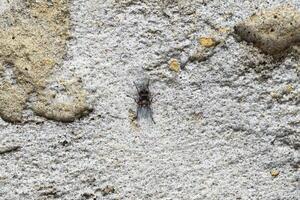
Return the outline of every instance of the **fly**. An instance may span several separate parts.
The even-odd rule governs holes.
[[[153,101],[153,97],[149,88],[149,85],[150,81],[148,78],[147,80],[138,85],[139,84],[134,83],[137,90],[137,93],[138,97],[134,99],[137,104],[137,108],[136,117],[139,122],[142,118],[150,118],[155,125],[155,122],[153,118],[153,112],[151,106],[151,105]]]

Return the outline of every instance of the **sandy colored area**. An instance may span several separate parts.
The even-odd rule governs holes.
[[[288,3],[294,7],[296,14],[300,9],[300,0],[262,0],[240,1],[198,0],[185,1],[151,0],[147,1],[131,0],[54,0],[47,1],[19,0],[0,3],[1,20],[0,33],[0,59],[11,61],[1,65],[0,94],[0,155],[0,199],[8,200],[15,199],[58,199],[77,200],[92,199],[173,200],[232,199],[295,200],[299,198],[300,158],[299,150],[300,144],[300,68],[299,47],[295,46],[296,40],[288,40],[291,44],[283,47],[290,50],[279,58],[262,52],[259,45],[253,45],[235,33],[234,27],[247,21],[253,14]],[[154,96],[152,107],[155,124],[146,119],[139,122],[135,121],[136,103],[136,90],[134,83],[146,79],[151,78],[150,89]],[[59,21],[57,28],[67,35],[51,32],[49,24],[56,23],[54,19],[42,18],[49,12],[53,2],[69,12],[62,12],[68,21]],[[21,64],[28,54],[36,58],[31,61],[37,64],[35,70],[43,69],[48,71],[35,77],[28,73],[14,73],[18,68],[23,69]],[[45,3],[45,10],[35,17],[28,13],[37,11],[34,4]],[[17,42],[10,41],[14,29],[20,30],[15,39],[25,34],[24,38]],[[34,54],[29,48],[16,51],[23,42],[35,48]],[[7,28],[3,23],[8,23],[8,14],[17,20]],[[59,60],[54,63],[43,61],[45,55]],[[20,123],[12,123],[4,117],[11,115]],[[36,26],[33,31],[22,32],[25,27]],[[53,9],[51,16],[62,16]],[[257,26],[251,24],[251,31],[257,31]],[[33,66],[31,62],[25,65]]]

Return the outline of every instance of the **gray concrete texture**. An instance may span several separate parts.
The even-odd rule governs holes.
[[[297,39],[283,47],[289,51],[279,57],[265,54],[251,44],[244,41],[233,30],[236,25],[245,23],[252,14],[288,3],[300,11],[300,0],[278,0],[228,1],[210,0],[176,1],[160,0],[143,1],[133,0],[71,0],[69,4],[72,38],[67,43],[67,53],[62,62],[52,73],[53,79],[63,80],[72,77],[80,77],[82,86],[88,92],[87,101],[93,108],[93,112],[70,123],[57,122],[35,115],[29,108],[24,110],[25,121],[15,124],[0,120],[0,199],[167,199],[267,199],[294,200],[299,199],[300,139],[300,92],[299,83],[300,67],[298,47],[293,47]],[[147,119],[136,122],[135,115],[137,106],[135,101],[136,89],[133,82],[140,82],[147,78],[151,78],[150,89],[155,97],[152,106],[155,124]],[[9,7],[9,3],[1,3],[0,11],[5,12]],[[170,66],[171,59],[182,65],[179,71],[175,64]],[[251,31],[257,29],[251,23]]]

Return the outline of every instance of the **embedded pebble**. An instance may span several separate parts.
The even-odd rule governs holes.
[[[180,64],[178,60],[176,59],[171,59],[169,62],[169,66],[170,70],[177,72],[179,72],[180,68]]]
[[[213,47],[217,45],[218,43],[214,38],[208,37],[201,37],[199,40],[200,45],[207,48]]]
[[[272,169],[271,172],[270,172],[273,177],[277,177],[278,176],[280,172],[278,170],[274,169]]]

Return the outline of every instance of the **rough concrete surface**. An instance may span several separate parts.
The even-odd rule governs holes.
[[[235,1],[203,0],[183,1],[153,0],[149,1],[127,0],[69,0],[68,7],[70,13],[71,37],[67,43],[67,54],[63,58],[63,62],[54,68],[44,93],[52,95],[48,90],[55,88],[58,104],[45,103],[49,106],[45,111],[47,119],[35,115],[27,104],[35,103],[40,98],[31,92],[23,114],[24,120],[16,124],[0,120],[0,199],[188,199],[279,199],[294,200],[299,199],[300,137],[300,90],[299,86],[300,64],[299,52],[293,52],[278,60],[263,54],[251,44],[238,40],[233,31],[234,26],[242,22],[255,13],[287,3],[292,4],[299,12],[300,4],[299,0],[267,0]],[[69,100],[67,88],[60,88],[65,84],[71,87],[83,87],[88,98],[87,102],[94,109],[89,115],[69,123],[50,121],[55,117],[65,117],[51,113],[52,109],[64,110],[58,105]],[[146,120],[139,123],[135,121],[136,104],[134,100],[136,93],[133,81],[139,82],[145,78],[151,78],[150,90],[154,95],[152,107],[156,124]],[[11,12],[11,2],[0,1],[1,13]],[[80,91],[70,98],[82,103]],[[214,41],[215,45],[204,45],[202,38]],[[81,79],[67,84],[74,76]],[[34,3],[43,2],[27,0]]]

